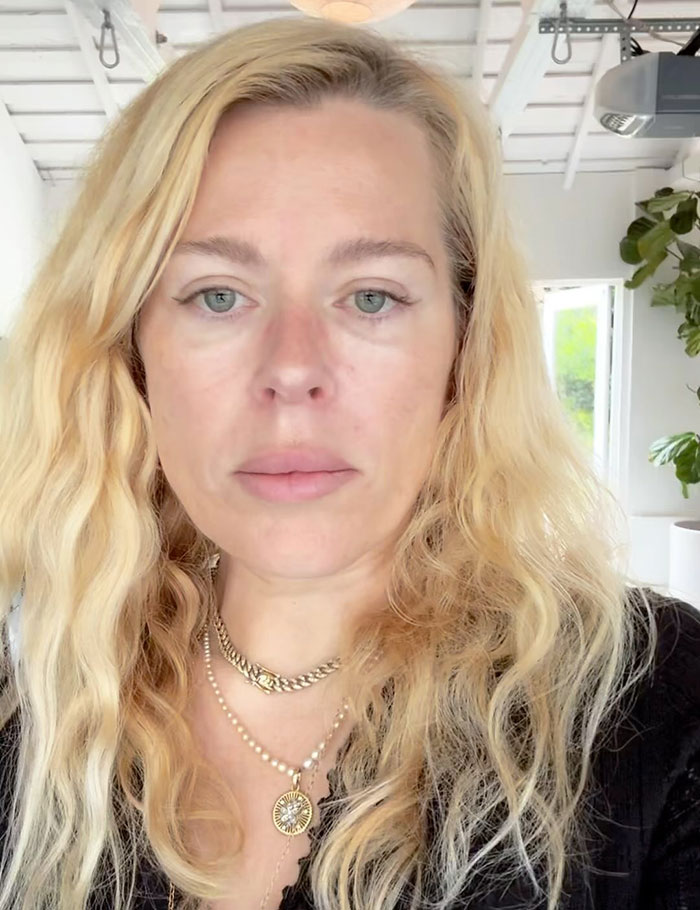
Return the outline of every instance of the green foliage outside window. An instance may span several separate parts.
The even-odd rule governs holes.
[[[560,310],[556,315],[555,336],[555,372],[556,390],[568,416],[589,450],[593,451],[594,437],[594,396],[595,384],[597,309],[591,305]]]

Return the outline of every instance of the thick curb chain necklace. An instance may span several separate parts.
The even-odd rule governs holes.
[[[241,673],[249,683],[268,694],[275,692],[287,692],[306,688],[329,675],[341,666],[340,658],[335,658],[322,664],[312,671],[290,678],[279,675],[260,664],[248,661],[234,646],[217,608],[213,613],[213,621],[219,643],[220,651],[227,661]],[[210,559],[210,567],[214,574],[218,568],[221,553],[217,553]]]
[[[216,611],[213,618],[214,626],[217,634],[222,655],[253,685],[268,694],[275,692],[286,692],[306,688],[334,672],[340,665],[340,659],[336,658],[323,664],[308,673],[289,678],[277,674],[260,664],[252,663],[239,653],[232,644],[225,626],[218,611]]]

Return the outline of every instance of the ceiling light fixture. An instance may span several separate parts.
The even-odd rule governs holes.
[[[348,24],[361,24],[383,20],[405,9],[413,4],[416,0],[289,0],[293,6],[311,16],[318,18],[324,18]]]

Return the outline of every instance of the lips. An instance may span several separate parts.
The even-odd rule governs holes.
[[[329,472],[353,470],[352,466],[340,456],[328,449],[308,447],[298,447],[272,450],[268,450],[242,463],[237,470],[238,473],[283,474],[294,472]]]
[[[325,497],[354,479],[357,472],[353,470],[298,472],[270,474],[247,472],[237,472],[236,479],[247,492],[258,498],[272,502],[287,503],[301,502]]]

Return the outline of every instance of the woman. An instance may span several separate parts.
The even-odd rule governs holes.
[[[107,907],[317,908],[470,907],[688,907],[698,898],[698,796],[700,623],[692,606],[634,588],[614,563],[615,501],[594,475],[547,379],[530,281],[508,225],[496,138],[478,102],[447,77],[372,32],[310,19],[284,19],[231,31],[177,61],[132,103],[103,138],[57,242],[38,271],[13,332],[3,375],[0,580],[6,604],[21,586],[21,608],[8,616],[3,724],[6,825],[0,909]]]

